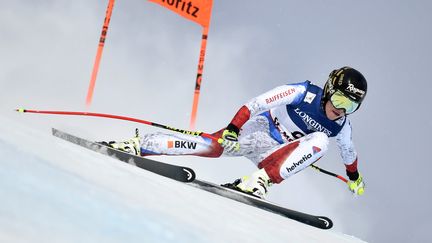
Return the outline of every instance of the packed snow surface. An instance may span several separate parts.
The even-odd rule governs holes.
[[[0,118],[0,205],[0,242],[170,242],[318,242],[364,242],[334,230],[322,230],[192,187],[187,184],[168,179],[51,136],[50,131],[17,124],[5,118]]]

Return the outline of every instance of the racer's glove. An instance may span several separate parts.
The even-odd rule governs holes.
[[[225,150],[230,153],[239,151],[240,147],[240,145],[238,141],[238,132],[236,131],[240,130],[231,124],[227,126],[227,127],[223,132],[221,138],[218,139],[218,142],[224,149]]]
[[[349,189],[353,194],[358,195],[362,195],[364,194],[365,184],[362,176],[358,171],[354,172],[348,172],[347,170],[347,174],[350,180],[347,182]]]

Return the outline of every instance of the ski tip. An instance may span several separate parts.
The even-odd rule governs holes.
[[[196,176],[195,172],[191,169],[186,167],[184,167],[183,170],[186,174],[185,182],[191,182],[195,180]]]
[[[320,228],[325,229],[329,229],[333,227],[333,223],[331,219],[327,217],[323,216],[319,216],[316,218],[322,222],[322,226],[321,224]]]
[[[19,109],[15,109],[15,111],[22,113],[24,113],[26,110],[23,108],[17,108]]]

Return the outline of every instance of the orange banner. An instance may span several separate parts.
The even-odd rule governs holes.
[[[211,11],[212,5],[212,0],[148,0],[155,3],[156,3],[173,11],[184,17],[201,25],[204,27],[208,27],[210,22]]]

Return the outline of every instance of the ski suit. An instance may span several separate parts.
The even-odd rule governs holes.
[[[259,168],[264,168],[269,176],[273,183],[277,183],[302,170],[322,157],[328,148],[329,137],[336,137],[336,142],[347,171],[357,172],[357,155],[351,137],[352,128],[349,120],[346,116],[334,121],[328,119],[321,103],[323,90],[309,81],[301,83],[282,85],[252,99],[240,108],[230,123],[239,129],[238,139],[240,146],[240,150],[236,152],[226,153],[217,142],[207,138],[181,134],[172,134],[156,133],[144,135],[141,144],[141,155],[194,155],[207,157],[232,156],[243,156],[248,158]],[[212,135],[220,137],[223,129]]]

